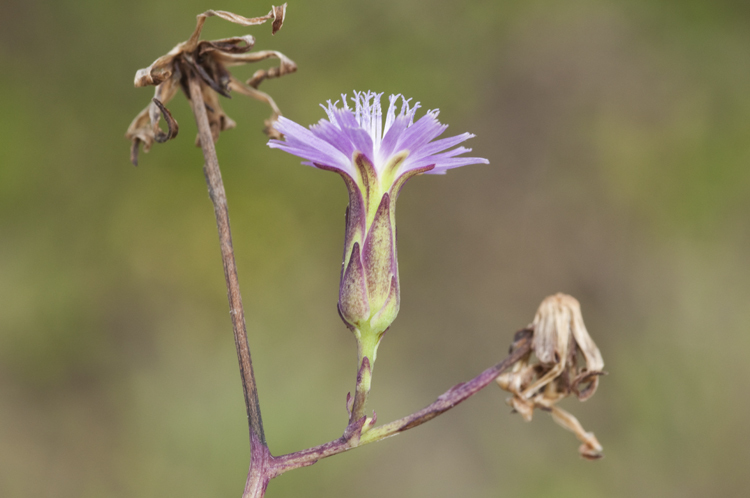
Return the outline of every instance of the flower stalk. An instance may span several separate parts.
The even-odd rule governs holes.
[[[188,77],[192,108],[198,128],[199,138],[204,157],[204,171],[210,198],[213,203],[220,242],[221,253],[227,287],[229,304],[245,397],[251,432],[259,442],[265,446],[265,439],[251,357],[247,337],[247,333],[232,240],[231,230],[229,220],[227,200],[217,156],[199,82],[193,77]]]

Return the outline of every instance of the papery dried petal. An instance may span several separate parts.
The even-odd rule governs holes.
[[[158,85],[172,77],[175,70],[174,64],[174,60],[181,52],[181,45],[178,45],[167,54],[158,58],[147,68],[139,69],[136,73],[133,85],[137,88],[152,85]]]
[[[591,372],[601,371],[604,366],[604,362],[601,353],[591,338],[584,324],[578,301],[569,296],[571,300],[568,303],[572,312],[572,318],[571,329],[577,345],[586,360],[586,369]]]
[[[547,365],[553,365],[565,361],[569,346],[571,333],[569,323],[571,318],[569,310],[565,307],[560,305],[557,295],[545,299],[540,305],[533,322],[534,336],[533,349],[540,363]]]

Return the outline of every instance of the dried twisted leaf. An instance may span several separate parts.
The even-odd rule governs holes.
[[[155,141],[158,143],[163,143],[177,136],[179,128],[178,124],[171,114],[171,112],[157,99],[153,97],[152,101],[158,108],[168,125],[168,131],[165,133],[157,128],[155,134]]]
[[[252,35],[247,35],[245,36],[228,38],[214,41],[201,41],[199,44],[198,54],[201,55],[215,50],[221,52],[232,54],[242,54],[250,51],[254,47],[255,39]]]
[[[226,53],[218,54],[216,58],[229,67],[249,63],[261,61],[270,58],[275,58],[279,59],[279,66],[271,68],[267,70],[259,70],[245,83],[253,88],[257,88],[262,81],[266,79],[271,79],[295,72],[297,68],[296,64],[290,59],[278,51],[267,50],[257,52],[242,54],[232,54]]]
[[[139,146],[142,142],[144,152],[148,152],[155,141],[158,142],[157,135],[160,131],[158,127],[160,118],[163,114],[161,108],[164,108],[169,117],[165,116],[174,131],[169,138],[174,138],[177,134],[178,125],[164,105],[167,102],[171,100],[176,93],[178,87],[170,82],[157,86],[154,97],[151,103],[134,118],[129,127],[126,136],[132,141],[131,152],[131,163],[137,166],[138,160],[138,152]],[[155,104],[159,101],[159,105]]]
[[[281,6],[276,6],[272,7],[274,15],[274,20],[272,24],[272,36],[281,29],[286,14],[287,4],[285,3]]]
[[[265,103],[270,106],[272,110],[272,114],[269,119],[264,121],[264,131],[269,138],[278,139],[282,139],[283,135],[276,130],[274,125],[281,113],[281,112],[271,96],[244,83],[233,77],[232,77],[229,84],[231,90]]]
[[[215,16],[233,23],[247,26],[260,25],[273,18],[272,31],[274,35],[282,26],[286,10],[286,3],[280,7],[273,6],[270,12],[264,16],[253,18],[248,18],[231,12],[219,10],[210,10],[198,15],[196,28],[190,38],[185,43],[186,49],[190,51],[194,50],[200,36],[204,24],[207,18]]]
[[[591,460],[599,459],[603,457],[603,448],[596,438],[593,432],[586,432],[576,417],[564,410],[553,405],[550,409],[553,420],[564,428],[574,433],[579,440],[583,443],[579,448],[579,454],[584,458]]]

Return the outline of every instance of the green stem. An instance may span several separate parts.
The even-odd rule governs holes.
[[[350,426],[365,416],[365,405],[371,388],[372,378],[372,372],[378,348],[382,334],[377,334],[366,332],[356,331],[358,346],[358,369],[353,406],[352,407],[349,422]]]

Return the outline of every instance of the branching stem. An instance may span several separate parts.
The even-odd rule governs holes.
[[[531,347],[531,330],[523,330],[517,335],[511,352],[503,361],[481,373],[476,377],[467,382],[456,385],[441,395],[431,404],[417,412],[387,424],[363,432],[362,428],[365,422],[365,418],[349,423],[342,438],[308,449],[277,457],[273,457],[270,464],[271,478],[293,469],[311,465],[322,459],[362,445],[378,441],[398,434],[427,422],[464,401],[488,385],[501,373],[527,354]]]
[[[243,498],[262,498],[271,479],[293,469],[311,465],[322,459],[357,447],[393,436],[427,422],[464,401],[488,385],[500,374],[529,352],[531,345],[531,332],[518,334],[511,353],[501,362],[486,370],[470,381],[456,385],[437,398],[434,402],[423,409],[400,419],[378,427],[370,427],[373,421],[364,416],[364,408],[371,377],[371,366],[368,357],[375,354],[361,350],[357,386],[352,414],[342,437],[318,446],[277,457],[271,455],[266,442],[262,422],[256,384],[253,372],[230,230],[226,196],[200,84],[195,74],[187,76],[192,108],[198,128],[200,141],[205,161],[204,170],[210,197],[213,202],[217,223],[231,315],[249,424],[251,448],[251,461]]]

